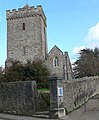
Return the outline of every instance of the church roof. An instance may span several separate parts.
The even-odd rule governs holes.
[[[56,49],[63,54],[63,53],[55,44],[54,47],[50,50],[49,54]]]

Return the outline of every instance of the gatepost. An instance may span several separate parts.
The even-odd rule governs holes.
[[[50,106],[49,117],[53,119],[55,119],[60,118],[65,116],[65,111],[63,103],[63,82],[62,78],[56,77],[57,76],[54,76],[50,77]]]

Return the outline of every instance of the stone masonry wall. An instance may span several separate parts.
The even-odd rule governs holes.
[[[49,92],[48,94],[38,93],[37,89],[36,88],[36,82],[34,81],[23,81],[21,82],[14,82],[4,83],[0,84],[0,112],[5,113],[17,114],[22,115],[30,115],[30,116],[36,113],[36,112],[41,111],[47,107],[49,103],[44,100],[45,96],[47,99],[49,95]]]
[[[0,111],[6,113],[21,114],[22,114],[25,115],[23,114],[29,115],[35,113],[35,100],[34,102],[35,94],[36,84],[33,80],[32,82],[16,82],[4,83],[0,84]]]
[[[68,112],[72,111],[76,108],[83,104],[85,100],[87,101],[94,93],[96,90],[96,85],[97,81],[99,78],[97,77],[84,77],[86,78],[77,79],[79,80],[65,81],[63,83],[64,92],[63,90],[64,97],[63,95],[64,99],[63,97],[64,101],[64,107],[66,108],[66,112]]]
[[[47,58],[47,61],[45,61],[46,67],[47,65],[50,72],[51,76],[57,76],[62,78],[66,80],[69,80],[73,78],[72,73],[72,69],[69,57],[68,52],[64,52],[64,53],[55,45],[50,51]],[[58,59],[58,65],[55,66],[54,61],[55,57],[59,58]]]
[[[63,77],[63,52],[55,45],[51,50],[49,53],[49,55],[47,59],[46,64],[48,67],[48,68],[51,73],[51,75],[55,75]],[[56,56],[58,57],[59,62],[59,66],[54,66],[54,61],[53,61]]]
[[[18,11],[15,9],[11,10],[13,11],[8,10],[6,11],[7,25],[7,61],[8,63],[5,64],[9,64],[9,60],[19,60],[20,62],[25,63],[29,60],[33,61],[38,59],[42,59],[44,60],[46,56],[47,52],[46,34],[46,17],[41,6],[37,6],[37,8],[31,7],[30,7],[27,5],[22,8],[19,8]],[[23,29],[23,22],[25,26],[25,27],[24,31]],[[6,65],[8,66],[10,65]]]

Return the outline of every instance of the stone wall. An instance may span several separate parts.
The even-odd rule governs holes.
[[[39,91],[37,96],[36,99],[36,112],[41,111],[47,111],[45,110],[49,109],[50,103],[50,93],[48,92],[41,91],[43,92]]]
[[[45,60],[47,52],[46,34],[46,17],[41,6],[37,6],[37,8],[33,7],[34,6],[30,7],[27,5],[22,8],[18,9],[19,10],[13,9],[12,11],[8,10],[6,11],[7,25],[7,57],[6,66],[10,66],[10,60],[17,60],[23,63],[27,63],[27,60],[29,60],[33,61],[39,59]],[[23,23],[25,27],[23,30]]]
[[[63,78],[61,79],[69,80],[73,78],[72,69],[69,57],[68,52],[63,52],[55,45],[50,51],[48,54],[47,61],[45,61],[45,63],[48,68],[50,72],[50,75],[53,76],[57,76]],[[55,58],[57,58],[57,63],[55,66]]]
[[[48,55],[47,62],[46,60],[46,65],[47,65],[49,70],[51,73],[49,74],[54,75],[55,75],[63,77],[63,52],[55,45],[51,50]],[[55,66],[54,63],[54,58],[57,57],[58,59],[58,65]]]
[[[22,82],[14,82],[4,83],[0,84],[0,112],[7,113],[23,115],[32,115],[39,111],[41,111],[45,109],[48,105],[45,101],[44,97],[48,98],[49,94],[38,93],[38,92],[36,88],[36,82],[34,81],[24,81]]]
[[[63,95],[64,99],[63,97],[64,101],[64,106],[66,110],[66,112],[68,112],[72,111],[76,108],[83,104],[85,101],[86,99],[86,101],[93,95],[96,90],[96,85],[97,81],[99,78],[97,77],[84,77],[86,78],[77,79],[79,80],[65,81],[63,82],[63,86],[64,92],[63,90],[64,97]]]

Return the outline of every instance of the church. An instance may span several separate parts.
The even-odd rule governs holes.
[[[68,52],[63,52],[57,47],[59,46],[54,45],[54,46],[48,53],[47,36],[47,30],[46,32],[47,25],[47,21],[46,16],[43,10],[42,6],[36,6],[38,7],[30,6],[27,4],[22,8],[17,9],[19,10],[14,9],[10,10],[6,10],[7,28],[7,54],[6,67],[8,67],[11,65],[10,60],[17,60],[23,63],[23,64],[27,63],[27,60],[35,61],[36,60],[43,60],[46,65],[50,71],[51,73],[51,75],[56,75],[66,80],[71,80],[73,77],[72,69],[71,64],[69,57]]]

